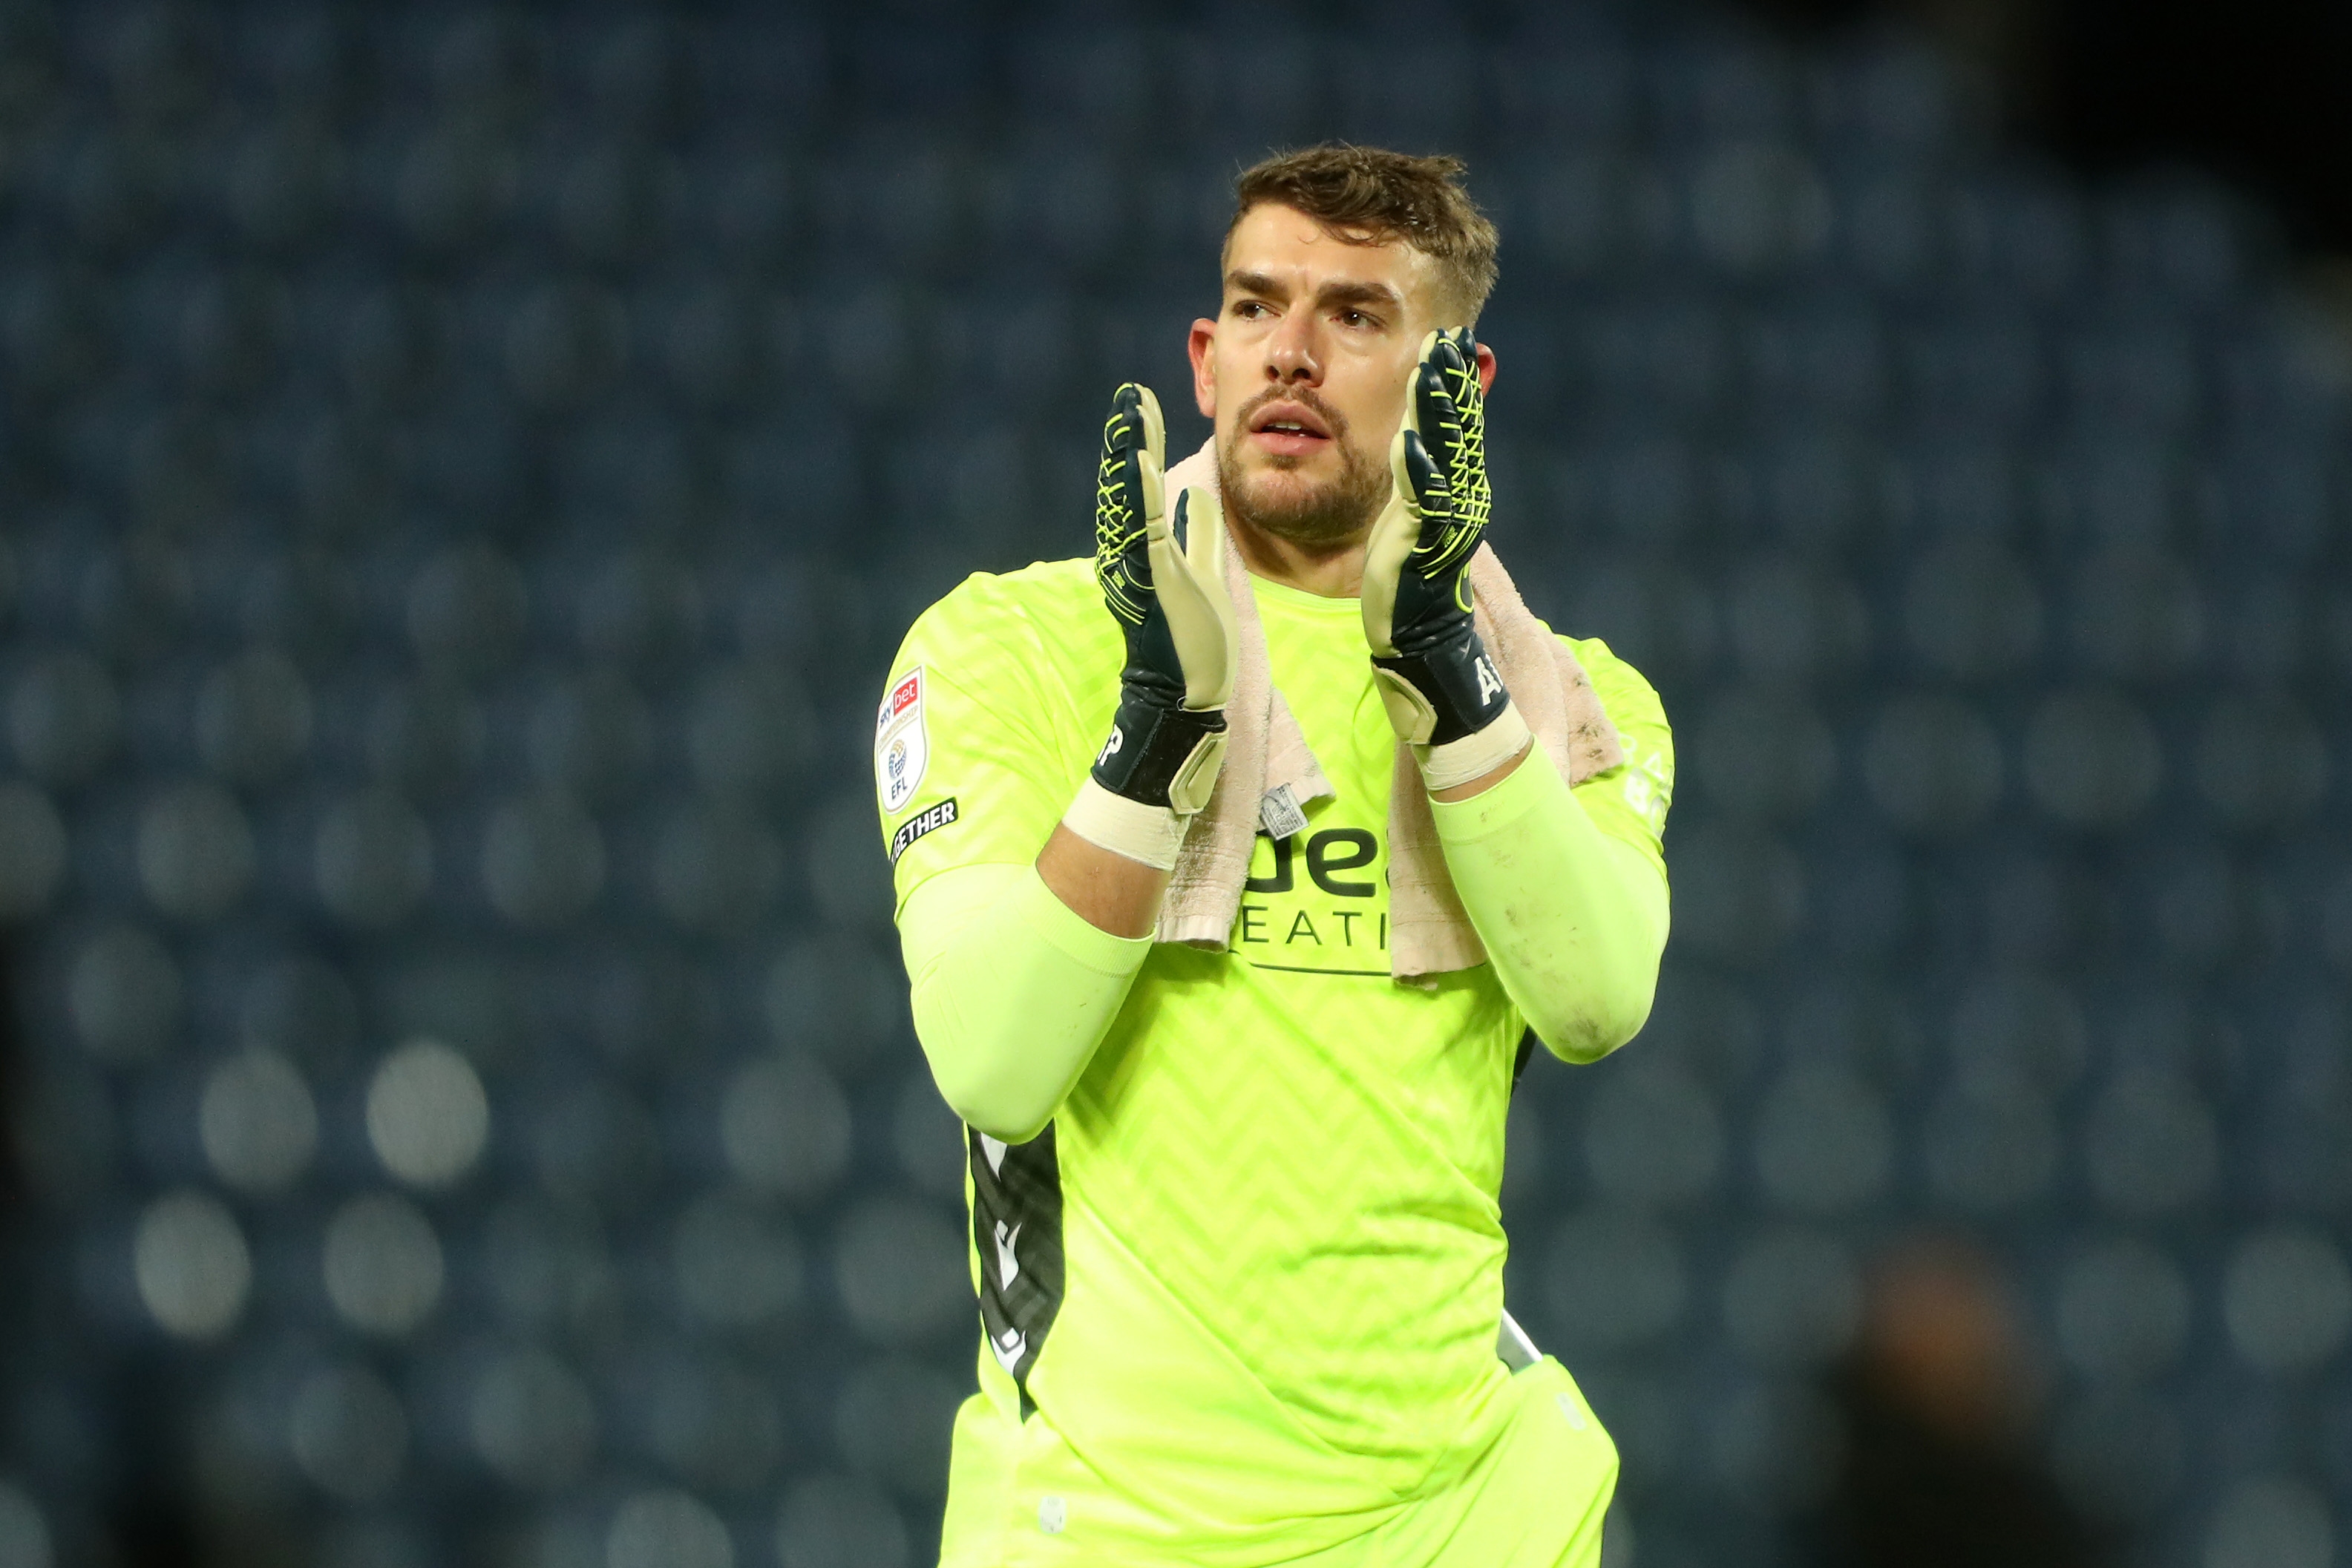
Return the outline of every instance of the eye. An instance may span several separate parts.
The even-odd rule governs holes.
[[[1255,319],[1267,312],[1267,308],[1263,302],[1255,300],[1244,300],[1236,303],[1232,308],[1234,315],[1245,319]]]

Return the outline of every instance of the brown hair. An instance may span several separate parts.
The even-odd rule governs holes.
[[[1494,225],[1479,211],[1460,182],[1466,165],[1446,154],[1419,157],[1333,141],[1277,155],[1244,171],[1235,181],[1236,207],[1225,240],[1253,208],[1268,203],[1294,208],[1352,244],[1383,244],[1401,239],[1438,263],[1445,303],[1462,310],[1462,324],[1474,323],[1496,279],[1498,235]]]

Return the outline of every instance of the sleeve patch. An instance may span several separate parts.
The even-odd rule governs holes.
[[[954,823],[958,819],[959,811],[957,799],[950,797],[926,810],[901,825],[895,832],[890,844],[889,858],[892,864],[919,839],[939,829]]]
[[[923,718],[923,669],[919,666],[894,684],[877,713],[875,762],[877,788],[885,814],[895,814],[911,800],[924,776],[928,762],[928,742]]]

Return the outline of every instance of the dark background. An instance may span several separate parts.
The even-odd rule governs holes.
[[[2230,4],[2156,0],[1748,0],[1751,9],[1779,26],[1816,39],[1876,22],[1922,26],[1980,68],[1996,88],[2011,131],[2091,173],[2110,174],[2168,162],[2200,164],[2267,200],[2296,246],[2315,256],[2352,254],[2352,108],[2345,77],[2352,57],[2352,8],[2325,0],[2242,0]]]

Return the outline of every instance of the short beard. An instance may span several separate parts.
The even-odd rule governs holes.
[[[1220,444],[1216,455],[1223,505],[1235,520],[1312,555],[1331,555],[1359,541],[1388,497],[1391,481],[1387,464],[1368,462],[1348,444],[1346,419],[1317,399],[1290,392],[1263,396],[1241,411],[1233,442]],[[1278,396],[1310,405],[1329,427],[1343,465],[1338,477],[1328,484],[1271,507],[1255,505],[1233,450],[1244,436],[1255,406]]]

